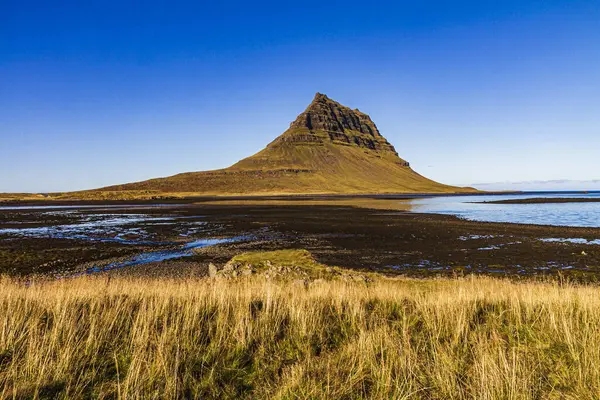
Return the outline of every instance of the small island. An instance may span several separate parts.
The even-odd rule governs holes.
[[[525,198],[521,199],[511,199],[479,202],[475,203],[482,204],[540,204],[563,203],[595,203],[600,202],[600,198]]]

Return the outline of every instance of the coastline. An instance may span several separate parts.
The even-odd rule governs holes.
[[[20,194],[12,199],[10,193],[0,194],[0,205],[27,205],[31,204],[48,205],[57,204],[74,205],[78,204],[85,205],[96,205],[129,202],[133,204],[167,203],[189,203],[222,200],[226,201],[245,200],[295,200],[318,199],[360,199],[367,198],[396,200],[435,197],[477,196],[494,195],[513,195],[529,193],[520,191],[477,191],[473,192],[427,192],[419,193],[415,192],[397,193],[351,193],[347,194],[331,193],[259,193],[251,195],[243,194],[220,195],[202,194],[181,194],[164,192],[143,196],[119,198],[102,197],[100,191],[98,197],[69,197],[65,195],[78,193],[50,193],[46,195],[30,194],[24,196]],[[128,192],[114,192],[126,194]]]
[[[304,204],[297,200],[274,204],[270,203],[256,204],[222,204],[209,201],[171,204],[167,207],[150,207],[111,209],[110,214],[128,213],[161,216],[176,215],[185,218],[200,218],[206,225],[206,237],[234,237],[249,235],[253,240],[221,244],[197,250],[192,257],[124,268],[111,273],[139,276],[201,276],[206,274],[209,263],[222,264],[241,252],[289,249],[307,249],[323,264],[354,269],[365,269],[391,275],[421,277],[475,274],[499,276],[530,277],[567,275],[586,281],[596,281],[600,275],[600,246],[578,243],[543,241],[543,239],[571,238],[594,240],[600,238],[600,228],[589,228],[468,221],[454,216],[438,214],[422,214],[387,208],[390,199],[368,200],[382,204],[382,208],[341,204]],[[75,272],[84,270],[91,264],[102,265],[156,249],[150,245],[92,242],[80,239],[40,238],[24,238],[17,240],[0,240],[0,272],[18,276],[33,274],[57,275],[68,271]],[[175,236],[168,226],[155,226],[155,232],[161,240],[172,240]],[[19,212],[6,210],[0,213],[0,228],[5,227]],[[140,224],[132,224],[133,228],[144,227]]]

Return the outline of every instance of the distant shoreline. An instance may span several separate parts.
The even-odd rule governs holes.
[[[10,198],[8,193],[4,199],[0,194],[0,206],[39,205],[82,205],[127,204],[181,204],[222,200],[290,200],[324,200],[347,199],[405,200],[432,197],[473,196],[498,195],[518,195],[527,194],[526,192],[512,191],[500,191],[490,192],[480,191],[471,193],[452,192],[446,193],[420,193],[352,194],[320,193],[314,194],[265,194],[243,195],[204,195],[174,196],[167,192],[159,193],[152,197],[133,196],[129,198],[114,198],[98,196],[98,198],[54,197],[50,196],[33,198],[32,195]]]
[[[398,193],[376,194],[337,194],[333,193],[301,194],[265,194],[243,195],[199,195],[192,194],[185,196],[174,196],[168,193],[157,194],[153,197],[109,198],[111,197],[83,198],[53,197],[51,193],[49,197],[37,197],[33,194],[25,194],[17,193],[13,194],[5,193],[0,194],[0,206],[58,206],[128,204],[135,205],[172,204],[182,204],[201,203],[219,201],[273,201],[342,200],[362,199],[383,200],[407,200],[423,198],[464,196],[514,196],[597,193],[596,191],[572,191],[482,191],[471,193]],[[478,204],[540,204],[563,203],[591,203],[600,202],[600,198],[596,199],[584,198],[559,198],[538,197],[534,198],[514,199],[474,202]]]
[[[478,202],[474,202],[477,204],[543,204],[566,203],[600,203],[600,198],[527,198],[525,199],[511,199],[490,201]]]

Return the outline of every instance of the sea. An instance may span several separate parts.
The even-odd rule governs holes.
[[[409,200],[410,210],[413,212],[443,214],[453,215],[463,219],[486,222],[498,222],[560,226],[589,227],[600,227],[600,202],[579,203],[575,202],[571,203],[500,204],[486,203],[491,201],[515,199],[540,198],[591,198],[600,200],[600,190],[590,192],[526,192],[515,194],[483,195],[467,195],[428,197]]]

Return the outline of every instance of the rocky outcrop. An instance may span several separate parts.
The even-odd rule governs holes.
[[[309,106],[290,124],[290,128],[270,145],[293,142],[298,143],[320,143],[327,142],[344,145],[360,147],[375,151],[388,152],[397,156],[395,149],[381,134],[375,124],[367,114],[361,112],[357,109],[351,109],[329,98],[325,94],[317,93]]]
[[[374,137],[382,137],[377,127],[368,115],[361,112],[357,109],[353,110],[329,98],[325,94],[317,93],[311,103],[304,112],[299,115],[294,122],[290,123],[290,128],[295,129],[301,129],[305,128],[311,131],[342,132],[349,130],[359,132]]]

